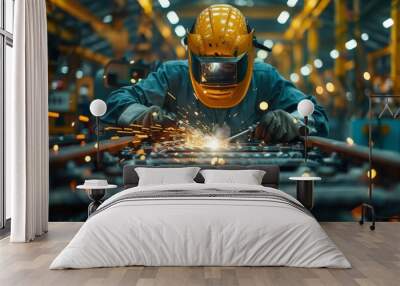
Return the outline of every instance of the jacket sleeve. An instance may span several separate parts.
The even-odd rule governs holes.
[[[297,106],[300,101],[304,99],[310,99],[314,104],[314,112],[310,118],[310,131],[311,135],[323,136],[327,136],[329,131],[328,119],[323,108],[318,104],[314,96],[306,95],[299,90],[289,81],[285,79],[277,72],[275,68],[271,68],[271,74],[270,72],[271,80],[271,110],[282,109],[289,113],[302,120],[300,115],[297,111]]]
[[[163,63],[156,71],[149,74],[147,78],[132,86],[126,86],[112,92],[107,100],[107,105],[108,109],[102,120],[107,123],[125,126],[130,124],[143,117],[145,113],[149,110],[149,107],[154,105],[162,107],[164,103],[166,94],[170,87],[173,74],[167,72],[167,64]]]

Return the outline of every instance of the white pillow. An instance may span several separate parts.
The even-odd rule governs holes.
[[[200,168],[196,167],[174,168],[149,168],[139,167],[135,169],[139,178],[138,186],[154,185],[177,184],[191,183],[195,183],[194,179],[199,172]]]
[[[264,176],[266,172],[261,170],[221,170],[207,169],[200,172],[204,178],[206,184],[213,183],[227,183],[242,184],[257,185],[261,185]]]

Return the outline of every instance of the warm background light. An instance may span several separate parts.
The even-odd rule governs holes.
[[[265,111],[267,110],[269,106],[267,102],[265,101],[261,101],[263,102],[260,102],[259,106],[260,110]]]
[[[333,83],[332,82],[328,82],[326,85],[326,87],[327,91],[331,93],[335,91],[335,87]]]
[[[377,174],[377,171],[375,169],[371,169],[371,179],[372,179],[376,178]],[[367,176],[369,179],[370,175],[370,171],[367,171]]]
[[[323,87],[321,86],[317,86],[316,88],[316,92],[318,95],[322,95],[324,91]]]
[[[353,144],[354,146],[354,141],[351,137],[347,137],[346,141],[348,145],[352,146]]]

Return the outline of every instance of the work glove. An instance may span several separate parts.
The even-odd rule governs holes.
[[[299,128],[299,124],[298,120],[291,115],[285,111],[281,110],[273,110],[275,111],[270,111],[265,114],[260,121],[260,123],[255,131],[255,138],[263,140],[267,142],[275,143],[282,142],[287,142],[291,141],[296,138],[300,135]]]
[[[142,120],[143,127],[149,128],[151,126],[157,124],[159,124],[164,127],[170,127],[176,125],[176,115],[172,113],[170,113],[158,106],[151,106],[145,114]]]

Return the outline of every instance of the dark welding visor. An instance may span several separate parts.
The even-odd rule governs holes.
[[[248,56],[246,52],[240,56],[236,57],[201,57],[191,54],[191,60],[193,77],[198,83],[206,85],[213,85],[217,86],[224,85],[234,85],[239,83],[245,79],[248,63]]]

